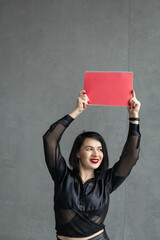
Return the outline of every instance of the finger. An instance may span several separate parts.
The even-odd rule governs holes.
[[[132,97],[135,97],[136,99],[135,89],[133,87],[132,93]]]
[[[85,94],[86,94],[86,90],[82,90],[79,92],[79,96],[81,96]]]
[[[78,99],[78,100],[81,105],[83,104],[87,105],[88,104],[88,100],[87,102],[86,100],[81,98],[80,96]]]
[[[81,101],[82,103],[87,105],[88,103],[88,101],[84,99],[81,99]]]
[[[82,103],[80,104],[82,104],[84,109],[86,109],[87,105],[86,101],[82,101]]]
[[[130,106],[134,107],[135,105],[135,101],[136,100],[132,99],[130,101]]]
[[[130,101],[130,103],[135,103],[139,104],[140,103],[137,99],[133,97]]]
[[[84,100],[84,101],[88,102],[88,97],[87,99],[86,95],[82,95],[81,97],[80,95],[80,99]]]
[[[129,100],[130,103],[134,101],[137,101],[138,102],[137,98],[134,96]]]
[[[85,90],[84,89],[82,93],[81,91],[81,96],[80,94],[81,98],[85,100],[89,103],[89,99]]]
[[[133,107],[134,108],[140,105],[140,102],[137,100],[133,100],[131,103],[131,104]]]
[[[84,100],[86,100],[86,102],[89,102],[89,99],[86,93],[84,96]]]

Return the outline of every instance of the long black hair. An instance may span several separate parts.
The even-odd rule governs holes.
[[[73,144],[69,158],[69,163],[72,168],[72,170],[74,174],[78,174],[79,172],[79,160],[77,156],[77,154],[79,151],[83,143],[86,138],[92,138],[98,140],[102,145],[103,159],[101,165],[96,169],[94,169],[95,177],[97,177],[101,175],[107,169],[108,169],[109,162],[108,155],[107,147],[105,141],[101,135],[99,133],[95,132],[87,131],[88,132],[84,132],[78,135]]]

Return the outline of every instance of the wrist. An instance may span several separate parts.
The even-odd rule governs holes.
[[[74,109],[69,115],[73,118],[75,119],[77,117],[82,113],[77,109]]]
[[[129,120],[129,123],[136,124],[138,125],[139,123],[139,121],[133,121]]]
[[[137,113],[135,114],[129,114],[129,118],[139,118],[139,114]]]
[[[139,124],[140,119],[138,115],[134,116],[136,115],[132,116],[129,116],[129,122],[135,124]]]

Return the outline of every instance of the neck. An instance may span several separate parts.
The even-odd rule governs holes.
[[[80,173],[79,174],[81,178],[83,181],[84,182],[86,182],[88,179],[93,178],[95,177],[94,172],[95,171],[91,169],[85,170],[87,169],[83,170],[85,169],[80,168]]]

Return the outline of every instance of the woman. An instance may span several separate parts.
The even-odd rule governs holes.
[[[69,160],[71,170],[67,165],[61,153],[59,143],[63,133],[73,120],[79,116],[87,107],[89,100],[85,90],[81,90],[77,101],[76,108],[70,113],[51,125],[43,137],[45,158],[48,169],[55,184],[54,187],[54,206],[55,214],[57,239],[64,240],[84,240],[88,239],[93,240],[109,240],[103,223],[107,213],[109,204],[109,196],[116,188],[120,186],[129,174],[139,157],[140,136],[139,127],[139,119],[138,117],[141,103],[136,99],[135,90],[132,91],[132,97],[129,102],[128,113],[129,111],[129,130],[127,140],[120,157],[119,161],[115,163],[113,167],[108,169],[108,156],[105,142],[101,135],[95,132],[84,132],[77,137],[73,145]]]

